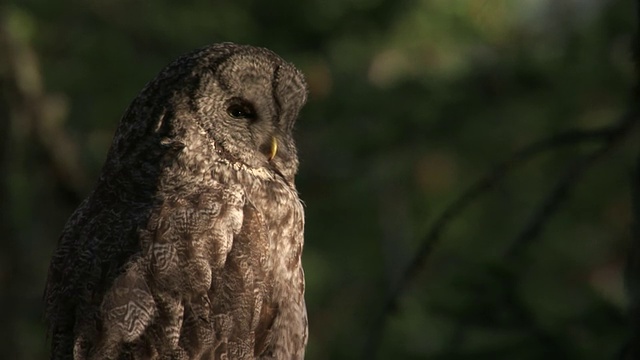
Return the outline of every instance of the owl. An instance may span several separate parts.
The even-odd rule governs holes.
[[[308,333],[304,291],[305,285],[301,259],[303,244],[304,213],[294,182],[299,162],[292,134],[296,118],[307,97],[307,86],[300,71],[267,49],[224,43],[201,48],[174,61],[143,89],[127,109],[119,125],[95,188],[68,220],[51,261],[44,296],[51,341],[51,359],[303,359]]]

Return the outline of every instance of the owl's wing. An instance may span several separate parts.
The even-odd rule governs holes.
[[[129,226],[127,239],[117,238],[116,246],[107,244],[113,237],[101,237],[85,229],[108,216],[98,214],[89,219],[80,212],[64,234],[51,266],[45,296],[53,337],[54,358],[70,358],[73,350],[79,359],[90,358],[90,353],[115,358],[122,352],[140,352],[143,357],[153,353],[166,354],[176,357],[197,357],[206,352],[237,353],[253,356],[268,350],[269,330],[278,310],[266,296],[270,281],[265,272],[269,246],[264,219],[254,206],[246,201],[242,188],[217,185],[187,191],[173,191],[171,197],[157,201],[142,224]]]
[[[117,199],[113,192],[101,185],[81,204],[67,222],[51,260],[44,293],[45,312],[52,344],[51,359],[82,359],[87,346],[100,329],[102,322],[100,308],[103,297],[113,282],[133,259],[140,254],[140,245],[137,232],[139,222],[148,212],[149,204],[128,204]]]
[[[90,197],[81,204],[68,221],[61,235],[56,249],[51,259],[43,297],[45,304],[45,317],[49,326],[49,334],[52,344],[51,359],[71,359],[73,352],[73,333],[76,322],[76,318],[86,306],[86,298],[93,294],[96,284],[90,273],[101,260],[91,251],[93,238],[90,233],[91,221],[87,221],[90,216]],[[93,234],[96,238],[99,234]]]
[[[59,246],[51,260],[43,297],[45,305],[45,317],[49,326],[49,334],[52,343],[51,356],[51,360],[60,359],[68,359],[72,357],[72,349],[73,339],[72,334],[75,321],[75,315],[73,299],[68,299],[67,290],[65,284],[65,275],[73,269],[66,269],[65,261],[71,249],[63,234],[59,240]]]

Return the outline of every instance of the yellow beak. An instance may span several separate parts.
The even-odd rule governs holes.
[[[278,143],[276,137],[272,137],[271,142],[271,146],[268,160],[270,161],[276,156],[278,148]]]

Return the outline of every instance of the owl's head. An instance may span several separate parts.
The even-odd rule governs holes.
[[[306,100],[307,88],[301,72],[269,50],[250,46],[222,43],[203,48],[178,59],[168,66],[151,82],[146,86],[130,106],[117,131],[110,157],[120,158],[119,162],[127,161],[123,158],[136,153],[141,154],[149,150],[137,145],[149,136],[166,145],[192,148],[194,153],[204,146],[216,149],[215,154],[231,162],[240,163],[251,168],[265,168],[278,173],[291,181],[297,170],[298,162],[292,131],[299,112]]]

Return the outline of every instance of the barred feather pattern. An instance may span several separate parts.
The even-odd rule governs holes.
[[[292,133],[295,120],[306,99],[306,85],[300,72],[267,49],[224,43],[203,48],[174,61],[143,89],[124,114],[95,189],[68,220],[52,259],[44,295],[52,345],[51,359],[303,359],[308,335],[301,256],[303,244],[304,212],[293,182],[299,165]],[[269,147],[277,141],[277,153]]]

